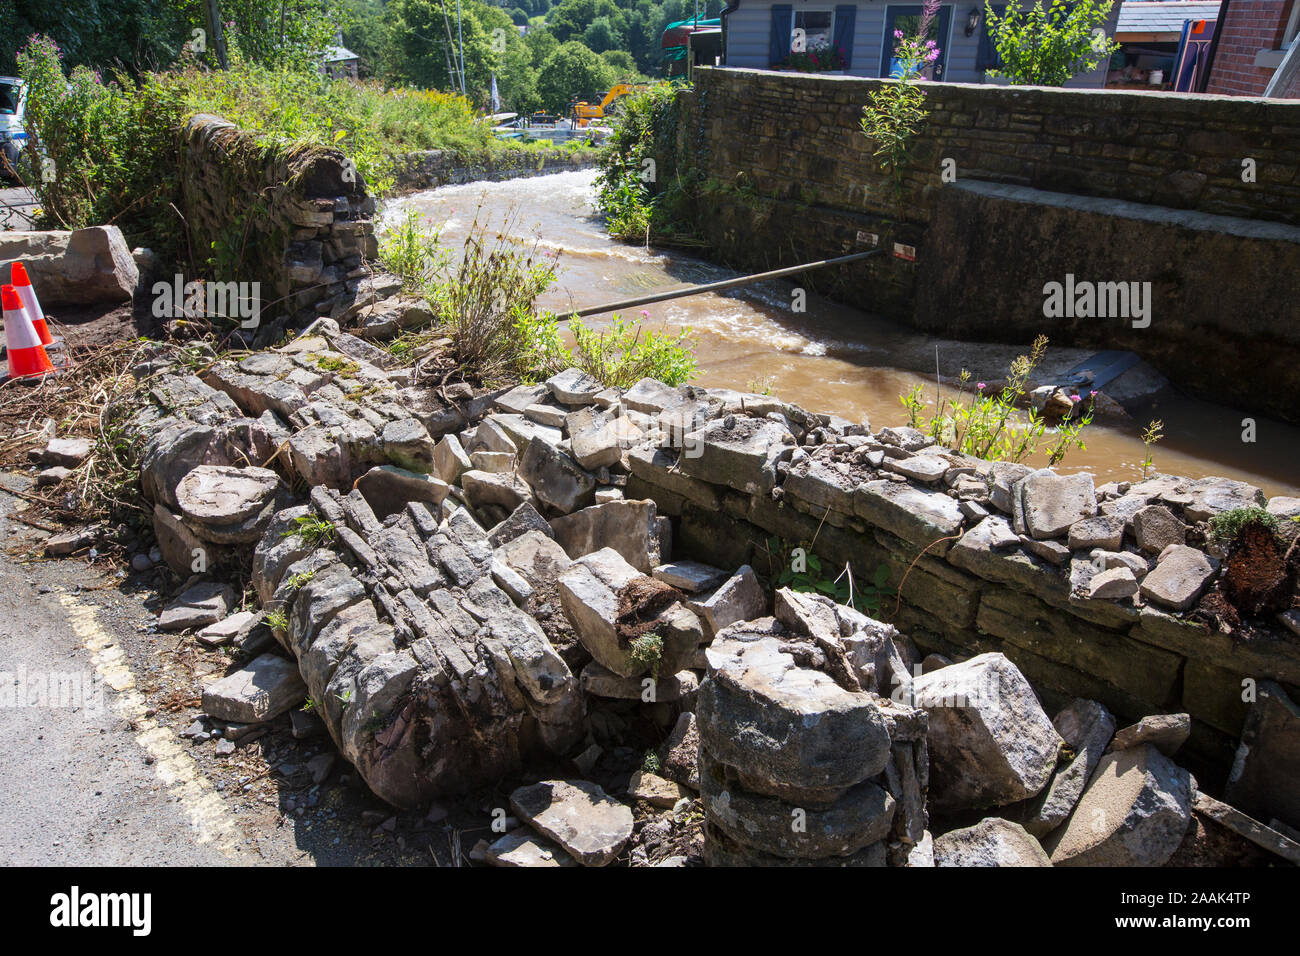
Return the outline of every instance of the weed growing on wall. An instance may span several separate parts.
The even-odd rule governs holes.
[[[1095,410],[1093,402],[1072,394],[1073,410],[1053,429],[1034,409],[1025,409],[1023,422],[1020,407],[1032,372],[1042,361],[1049,339],[1041,334],[1036,339],[1029,354],[1020,356],[1013,362],[1005,383],[1000,390],[991,390],[983,383],[976,383],[973,392],[968,392],[970,375],[964,369],[960,375],[958,396],[940,400],[932,414],[928,413],[920,384],[899,398],[912,426],[928,433],[939,443],[960,452],[989,460],[1020,462],[1044,449],[1050,466],[1058,465],[1073,448],[1084,450],[1083,432],[1093,421]]]
[[[941,51],[926,35],[938,11],[938,0],[927,0],[920,18],[916,36],[906,36],[900,31],[895,31],[895,58],[900,64],[893,82],[871,93],[860,123],[862,131],[875,145],[873,152],[881,170],[893,178],[896,191],[901,193],[903,170],[908,160],[912,141],[929,114],[924,105],[926,95],[920,84],[922,70],[937,60]]]
[[[682,205],[690,200],[689,185],[675,178],[665,183],[659,181],[656,154],[668,154],[676,135],[679,86],[663,82],[624,99],[617,125],[600,157],[596,200],[610,234],[626,241],[647,243],[652,240],[669,245],[700,245],[699,240],[690,233]]]

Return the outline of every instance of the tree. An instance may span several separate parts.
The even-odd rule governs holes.
[[[585,45],[594,52],[601,53],[622,48],[623,40],[608,16],[600,16],[591,22],[586,28],[582,35],[582,40]]]
[[[592,101],[598,93],[606,90],[617,81],[617,72],[598,55],[579,42],[570,41],[563,44],[547,58],[537,77],[537,92],[545,107],[556,112],[564,112],[575,97]]]
[[[563,0],[547,14],[547,26],[561,42],[582,39],[587,28],[598,18],[603,17],[608,18],[610,26],[619,36],[626,31],[626,19],[623,13],[612,0]]]
[[[1119,44],[1106,36],[1104,28],[1114,0],[1032,0],[1027,11],[1017,2],[1009,3],[1001,17],[995,12],[990,2],[986,2],[985,17],[989,33],[1000,60],[1000,69],[988,71],[991,76],[1001,76],[1018,85],[1062,86],[1075,75],[1092,71],[1119,48]]]

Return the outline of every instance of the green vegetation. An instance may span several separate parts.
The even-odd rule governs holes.
[[[1250,527],[1258,527],[1272,534],[1276,533],[1278,526],[1278,518],[1261,507],[1253,506],[1234,509],[1211,516],[1209,525],[1210,531],[1209,537],[1214,541],[1221,544],[1230,544],[1238,540],[1244,531]]]
[[[606,219],[606,227],[611,234],[626,241],[692,246],[701,244],[684,224],[690,220],[685,212],[692,199],[694,182],[676,176],[666,182],[660,180],[657,157],[671,154],[678,121],[678,93],[682,87],[662,83],[624,99],[614,133],[609,139],[599,161],[601,172],[597,180],[597,205]]]
[[[996,12],[990,0],[986,0],[984,14],[989,32],[1000,61],[1000,69],[989,71],[989,76],[1002,76],[1017,85],[1062,86],[1075,75],[1092,71],[1119,49],[1119,44],[1105,35],[1104,28],[1114,0],[1029,0],[1027,10],[1021,2],[1008,3],[1002,16]]]
[[[1142,464],[1142,473],[1143,481],[1147,479],[1153,463],[1151,448],[1163,438],[1163,422],[1159,420],[1152,420],[1143,431],[1141,437],[1144,447],[1144,458]]]
[[[268,612],[265,617],[265,622],[272,630],[285,631],[288,627],[288,622],[286,612],[282,609],[278,609],[273,611]]]
[[[649,749],[644,752],[641,770],[645,773],[657,774],[661,771],[662,763],[659,755],[654,749]]]
[[[868,584],[856,578],[848,564],[833,578],[822,559],[808,548],[796,548],[774,535],[766,540],[770,576],[774,578],[777,587],[788,587],[797,592],[819,594],[829,597],[837,603],[847,606],[874,617],[880,615],[883,598],[895,593],[888,585],[891,572],[889,566],[883,563],[877,566]]]
[[[663,644],[662,636],[652,632],[629,641],[629,662],[639,669],[647,669],[652,679],[657,681],[659,677],[659,669],[662,658]]]
[[[570,320],[569,327],[576,340],[571,363],[608,385],[629,388],[642,378],[649,377],[673,386],[682,384],[697,375],[696,359],[692,348],[691,329],[686,327],[675,336],[644,329],[637,323],[626,320],[615,314],[608,329],[592,329],[576,318]]]
[[[954,450],[989,460],[1019,462],[1034,455],[1042,445],[1046,449],[1049,465],[1057,465],[1072,448],[1087,449],[1080,435],[1093,420],[1095,410],[1092,402],[1072,394],[1074,407],[1049,436],[1048,422],[1032,408],[1024,410],[1026,421],[1019,421],[1019,404],[1024,398],[1030,375],[1041,362],[1047,346],[1047,337],[1040,335],[1033,344],[1030,355],[1021,355],[1013,362],[1005,384],[999,391],[988,390],[984,383],[977,383],[974,392],[967,393],[970,376],[966,369],[961,372],[959,394],[955,399],[941,398],[933,414],[927,414],[922,385],[899,397],[912,426],[928,433],[939,443]]]
[[[940,50],[928,34],[937,12],[937,4],[932,0],[925,5],[919,18],[916,36],[904,36],[900,30],[895,33],[895,57],[901,65],[895,82],[883,86],[871,93],[860,123],[863,134],[875,144],[873,152],[881,170],[892,176],[896,193],[901,193],[903,170],[909,158],[911,143],[929,114],[924,107],[926,95],[919,82],[924,68],[938,58]]]
[[[297,536],[301,538],[308,547],[316,548],[332,544],[337,536],[335,526],[330,522],[313,515],[305,515],[294,519],[292,527],[284,532],[283,537]]]
[[[286,579],[284,583],[290,590],[295,591],[309,583],[315,576],[316,571],[308,571],[295,574]]]
[[[575,345],[565,347],[556,315],[535,310],[536,299],[555,281],[557,260],[549,251],[513,240],[510,221],[494,231],[476,217],[458,261],[439,245],[440,227],[410,212],[380,240],[381,261],[434,309],[436,331],[452,339],[457,359],[491,381],[515,377],[532,382],[574,365],[609,385],[628,387],[647,375],[676,386],[698,374],[689,327],[675,335],[653,331],[615,315],[607,328],[592,328],[576,317],[567,324]],[[426,333],[409,333],[391,346],[395,354],[408,355]]]

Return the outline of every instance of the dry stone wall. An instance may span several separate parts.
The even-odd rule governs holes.
[[[507,149],[495,154],[472,156],[449,150],[430,150],[408,154],[399,161],[395,187],[401,192],[435,188],[442,186],[484,181],[497,181],[538,176],[589,168],[596,163],[596,149],[574,149],[553,148],[542,150]]]
[[[188,121],[181,133],[181,176],[183,204],[192,247],[215,256],[215,279],[264,283],[258,328],[264,340],[276,339],[288,323],[305,324],[358,287],[367,270],[363,263],[378,254],[372,221],[376,200],[366,192],[364,180],[339,151],[314,148],[289,149],[259,146],[251,135],[218,117],[201,113]],[[233,268],[258,270],[256,275],[220,274]]]

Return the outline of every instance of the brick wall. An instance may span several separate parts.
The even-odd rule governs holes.
[[[1207,89],[1208,93],[1250,96],[1258,96],[1262,94],[1272,74],[1272,70],[1254,66],[1255,56],[1261,49],[1275,50],[1281,47],[1285,28],[1296,0],[1230,0]]]

